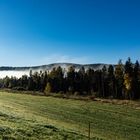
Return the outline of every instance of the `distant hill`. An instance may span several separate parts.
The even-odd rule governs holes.
[[[29,70],[37,71],[41,71],[39,70],[45,71],[45,70],[49,71],[53,69],[53,68],[62,67],[62,68],[67,70],[70,66],[74,66],[76,70],[78,70],[83,67],[87,70],[87,69],[92,68],[90,69],[98,70],[102,69],[104,65],[107,67],[110,65],[108,64],[104,64],[100,63],[96,64],[88,64],[82,65],[82,64],[66,63],[52,63],[54,64],[44,65],[39,66],[27,67],[6,67],[4,66],[0,67],[0,71],[31,71]]]

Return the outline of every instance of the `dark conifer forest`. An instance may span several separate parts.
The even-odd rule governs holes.
[[[109,65],[109,67],[104,66],[101,70],[96,70],[96,71],[92,69],[85,70],[84,66],[79,70],[77,72],[73,66],[69,67],[68,71],[67,72],[63,69],[60,67],[55,68],[51,71],[50,72],[46,71],[42,71],[33,73],[31,70],[29,76],[25,75],[24,74],[21,78],[11,77],[6,77],[2,79],[0,79],[0,85],[1,89],[6,88],[17,90],[38,91],[43,92],[45,96],[47,93],[60,94],[69,94],[77,96],[93,96],[102,98],[121,99],[128,99],[132,100],[140,98],[140,66],[138,61],[134,62],[133,64],[130,58],[128,58],[128,60],[123,64],[121,60],[119,61],[117,65]]]

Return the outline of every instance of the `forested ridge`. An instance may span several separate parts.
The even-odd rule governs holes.
[[[104,66],[101,70],[94,70],[90,68],[86,70],[85,70],[84,66],[77,71],[74,66],[69,67],[68,71],[67,72],[59,66],[59,67],[55,68],[54,67],[52,71],[46,71],[34,72],[34,74],[31,70],[29,76],[25,75],[24,74],[21,78],[11,77],[6,77],[2,79],[0,79],[0,88],[8,88],[16,90],[20,90],[39,91],[44,92],[45,96],[48,93],[52,93],[56,94],[60,93],[62,94],[66,94],[86,96],[92,96],[104,98],[126,99],[139,99],[140,97],[140,66],[138,61],[137,60],[134,64],[130,58],[128,58],[128,60],[123,64],[121,60],[119,60],[118,64],[114,66],[115,65],[109,65],[109,67]]]

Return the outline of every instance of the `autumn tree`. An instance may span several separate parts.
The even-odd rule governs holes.
[[[51,84],[48,82],[47,82],[44,92],[46,94],[53,92]]]
[[[133,65],[130,58],[129,57],[125,64],[125,69],[124,80],[125,90],[125,94],[127,98],[132,99],[134,97],[134,93],[132,89],[133,89],[132,85],[133,87]]]

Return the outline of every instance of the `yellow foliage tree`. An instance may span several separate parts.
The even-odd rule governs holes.
[[[131,95],[130,91],[131,93],[132,85],[132,79],[128,73],[127,72],[124,76],[124,84],[126,91],[127,97],[131,98],[130,93]]]
[[[45,94],[51,93],[52,92],[52,88],[50,83],[49,82],[46,84],[45,91],[44,90]]]
[[[130,91],[132,86],[131,87],[132,83],[132,78],[128,75],[130,74],[125,74],[124,77],[124,82],[125,88],[129,91]]]

